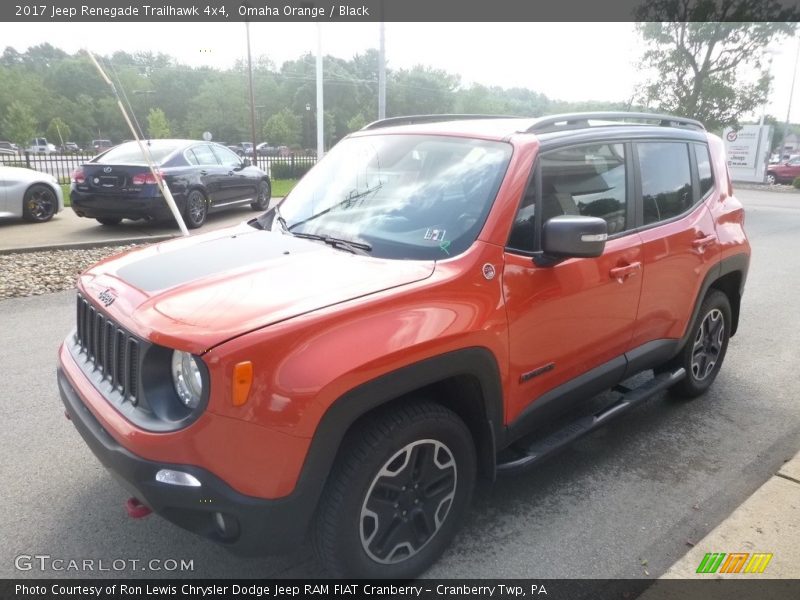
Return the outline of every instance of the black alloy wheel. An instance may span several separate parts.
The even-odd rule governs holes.
[[[271,198],[271,187],[269,181],[263,180],[258,184],[257,196],[255,201],[250,204],[254,211],[263,211],[268,209]]]
[[[188,195],[184,215],[186,224],[189,229],[193,229],[201,227],[206,220],[208,211],[208,204],[205,195],[199,190],[192,190]]]
[[[469,504],[476,477],[476,458],[474,445],[469,429],[455,413],[434,402],[409,400],[382,410],[364,420],[346,436],[320,502],[314,530],[315,552],[325,568],[335,577],[382,578],[412,578],[424,571],[440,556],[452,539]]]
[[[670,388],[670,394],[675,397],[690,399],[702,395],[712,385],[722,365],[727,349],[730,337],[732,322],[730,303],[726,294],[713,288],[704,300],[685,346],[678,355],[666,364],[656,369],[657,373],[682,368],[687,372],[685,378]]]
[[[23,220],[30,222],[39,223],[49,221],[56,213],[58,205],[58,201],[55,193],[52,188],[44,184],[33,184],[26,192],[23,199]]]

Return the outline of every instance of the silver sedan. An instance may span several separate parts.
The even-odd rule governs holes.
[[[19,217],[30,222],[44,222],[50,220],[53,216],[64,208],[63,196],[62,191],[57,179],[52,175],[24,168],[0,166],[0,218],[7,217]]]

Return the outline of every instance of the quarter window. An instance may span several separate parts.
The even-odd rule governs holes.
[[[669,219],[683,213],[693,205],[693,196],[687,144],[674,142],[649,142],[636,144],[640,168],[643,205],[643,220],[646,225]]]
[[[714,180],[708,147],[704,145],[696,144],[694,146],[697,162],[701,193],[702,198],[713,188]]]
[[[217,165],[219,164],[214,154],[207,145],[201,145],[193,147],[192,151],[197,159],[199,165]]]

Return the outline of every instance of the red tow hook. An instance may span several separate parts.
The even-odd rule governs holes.
[[[127,512],[130,517],[136,519],[144,518],[153,512],[151,509],[142,503],[135,497],[131,497],[126,501],[125,506]]]

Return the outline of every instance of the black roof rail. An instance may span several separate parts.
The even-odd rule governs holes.
[[[363,127],[362,131],[386,127],[404,125],[440,122],[458,120],[497,119],[518,119],[522,118],[518,116],[496,115],[470,114],[436,114],[432,115],[418,115],[391,117],[375,121]]]
[[[525,131],[531,133],[540,133],[571,129],[590,128],[589,120],[615,120],[622,121],[627,120],[650,121],[657,121],[659,126],[668,127],[687,127],[705,131],[703,124],[696,120],[672,115],[637,112],[582,112],[547,116],[539,119]]]

